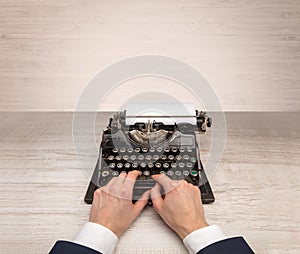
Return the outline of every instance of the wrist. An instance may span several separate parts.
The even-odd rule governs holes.
[[[185,224],[183,227],[176,231],[176,232],[178,235],[182,240],[191,233],[195,231],[209,226],[206,221],[200,223],[199,224],[187,227]]]

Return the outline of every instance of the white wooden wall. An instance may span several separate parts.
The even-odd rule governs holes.
[[[188,0],[160,1],[130,0],[101,1],[95,0],[21,0],[0,0],[0,110],[69,111],[74,110],[77,100],[86,84],[95,74],[111,64],[122,59],[138,55],[155,54],[173,57],[186,62],[199,70],[210,82],[221,102],[222,106],[225,110],[300,110],[300,2],[296,0],[206,0],[202,1]],[[168,93],[169,82],[146,79],[133,81],[108,98],[102,108],[104,110],[113,110],[132,95],[132,91],[139,87],[151,89],[153,84]],[[172,89],[173,95],[185,101],[194,99],[189,95],[177,89]]]

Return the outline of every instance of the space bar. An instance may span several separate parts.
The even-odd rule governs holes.
[[[147,180],[141,180],[137,179],[137,180],[134,187],[136,189],[141,189],[146,190],[150,189],[155,185],[155,181],[151,179]]]

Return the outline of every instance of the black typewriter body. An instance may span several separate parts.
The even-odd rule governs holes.
[[[205,204],[214,202],[214,196],[203,167],[200,157],[199,149],[196,138],[196,131],[205,132],[207,127],[211,127],[211,120],[205,112],[200,112],[196,111],[197,119],[197,124],[182,123],[167,125],[161,122],[154,121],[145,123],[141,122],[137,122],[133,125],[125,125],[126,111],[116,112],[110,120],[107,129],[103,131],[98,160],[84,199],[87,204],[91,204],[93,200],[93,194],[96,189],[106,185],[113,177],[117,177],[122,172],[127,172],[138,169],[141,173],[136,182],[134,188],[132,201],[134,202],[139,199],[142,194],[153,187],[156,182],[150,177],[155,174],[164,174],[174,180],[184,180],[200,188],[202,201]],[[148,203],[151,204],[151,199]]]

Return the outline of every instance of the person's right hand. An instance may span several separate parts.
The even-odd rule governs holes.
[[[187,235],[196,230],[204,227],[209,226],[208,225],[205,219],[204,212],[202,204],[200,191],[199,188],[189,183],[184,180],[178,181],[172,180],[168,177],[163,174],[158,175],[153,175],[152,178],[158,183],[152,188],[150,193],[154,208],[167,225],[171,228],[178,234],[181,239],[184,239]],[[165,192],[165,197],[163,198],[160,192],[162,186]]]

